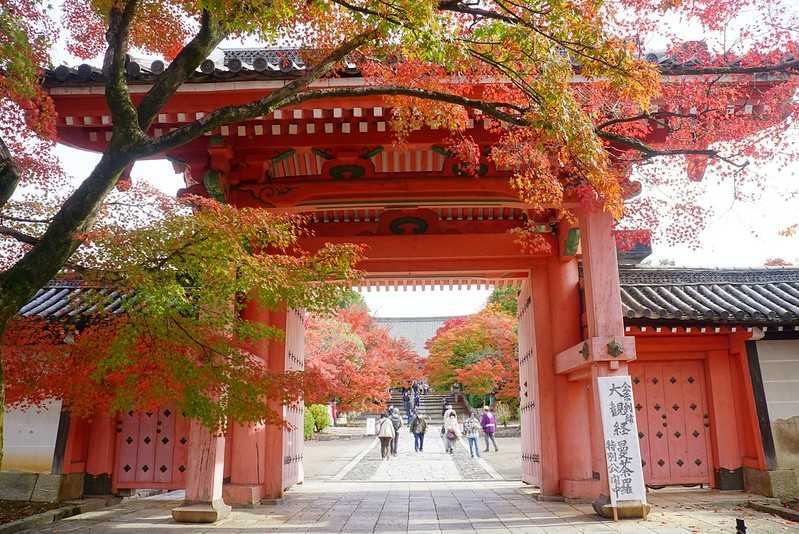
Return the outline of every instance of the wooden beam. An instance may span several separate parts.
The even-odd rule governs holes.
[[[635,352],[635,338],[630,336],[600,336],[587,339],[555,355],[555,374],[568,374],[600,361],[609,362],[612,369],[614,362],[628,362],[636,359]]]

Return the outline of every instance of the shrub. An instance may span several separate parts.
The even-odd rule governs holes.
[[[321,432],[331,424],[327,406],[322,404],[312,404],[307,409],[306,413],[310,412],[313,418],[315,432]]]
[[[314,431],[314,419],[309,409],[304,409],[304,425],[303,432],[305,440],[311,439]]]
[[[508,405],[504,402],[497,402],[494,408],[496,417],[500,424],[504,426],[511,420],[513,412]]]

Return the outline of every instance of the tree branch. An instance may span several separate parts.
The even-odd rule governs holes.
[[[137,9],[139,0],[127,0],[123,9],[112,7],[109,16],[109,22],[106,38],[108,45],[105,56],[103,69],[106,74],[105,93],[107,103],[111,113],[114,137],[111,144],[127,143],[134,142],[144,137],[143,131],[139,128],[137,113],[129,94],[126,76],[126,61],[130,28]]]
[[[4,235],[12,238],[20,242],[33,246],[39,243],[39,239],[35,237],[10,227],[4,225],[0,225],[0,235]]]
[[[309,85],[326,74],[340,61],[350,53],[371,40],[376,35],[376,30],[369,30],[343,43],[329,54],[303,76],[288,83],[281,88],[255,101],[243,105],[222,107],[187,125],[172,131],[149,143],[136,148],[136,158],[153,155],[186,143],[219,126],[253,118],[268,113],[284,105],[284,102],[293,97]]]
[[[151,123],[165,103],[173,96],[178,89],[206,58],[211,51],[227,36],[221,26],[207,10],[203,10],[200,30],[197,34],[180,52],[161,75],[157,77],[155,82],[142,99],[138,107],[138,125],[143,130],[147,130]]]
[[[602,130],[595,130],[598,136],[606,140],[621,144],[640,153],[644,159],[649,159],[657,157],[685,155],[703,156],[722,161],[740,169],[746,168],[750,162],[737,162],[728,157],[721,155],[718,150],[710,149],[657,149],[637,139],[631,137],[613,133]]]
[[[2,137],[0,137],[0,208],[3,207],[13,194],[20,180],[19,172],[15,162],[11,154]]]

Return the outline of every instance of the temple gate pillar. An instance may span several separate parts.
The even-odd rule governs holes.
[[[263,489],[263,498],[274,500],[282,498],[284,489],[283,472],[284,458],[283,454],[284,444],[284,428],[273,425],[267,425],[265,431],[265,443],[264,466],[265,479]],[[270,372],[286,372],[286,348],[287,334],[283,339],[274,339],[269,342],[268,368]],[[270,324],[286,333],[287,319],[287,312],[284,305],[276,310],[270,312]],[[268,399],[268,407],[280,414],[284,414],[284,408],[280,399]]]
[[[554,388],[554,401],[557,413],[555,424],[557,439],[557,452],[561,495],[568,496],[590,494],[591,490],[581,486],[593,486],[591,460],[591,444],[589,432],[574,432],[575,428],[589,429],[590,425],[590,414],[589,387],[585,380],[570,381],[566,375],[553,373],[552,380]],[[582,341],[578,264],[574,249],[571,253],[563,254],[549,260],[547,265],[548,277],[552,352],[557,354]]]
[[[261,424],[246,424],[232,423],[232,438],[228,444],[231,449],[230,460],[230,481],[223,486],[223,496],[226,503],[235,506],[245,506],[250,507],[260,503],[263,496],[263,486],[265,482],[264,459],[266,444],[266,426]],[[255,300],[250,300],[241,312],[241,318],[256,323],[270,324],[271,318],[270,312],[262,306]],[[269,355],[269,340],[259,340],[246,347],[260,359],[262,365],[267,366]]]
[[[575,479],[564,483],[564,496],[595,499],[595,504],[605,504],[609,492],[598,384],[598,377],[628,374],[627,362],[635,359],[634,338],[625,336],[616,249],[612,217],[603,211],[582,213],[579,218],[582,252],[584,291],[585,328],[582,341],[558,353],[555,362],[556,372],[570,382],[583,384],[585,397],[579,386],[567,386],[569,404],[575,417],[580,412],[588,414],[588,443],[580,438],[568,453],[569,461],[562,459],[576,477],[587,476],[586,469],[590,464],[590,479]],[[628,517],[639,512],[630,510],[624,513]],[[564,442],[561,449],[567,451]]]
[[[186,485],[186,496],[183,504],[171,511],[174,521],[186,523],[212,523],[226,516],[232,510],[222,499],[224,468],[225,438],[223,434],[211,431],[197,420],[191,420],[189,432]]]
[[[116,434],[116,416],[98,410],[92,417],[89,432],[89,442],[91,446],[87,449],[86,468],[86,476],[84,482],[84,494],[91,495],[112,494],[112,478],[114,465]]]

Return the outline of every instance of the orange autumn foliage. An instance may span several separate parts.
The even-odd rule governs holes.
[[[335,399],[343,411],[359,411],[372,409],[388,400],[389,388],[407,386],[422,375],[420,358],[411,348],[406,339],[393,339],[387,329],[376,322],[363,305],[355,304],[328,315],[316,314],[309,316],[306,326],[305,356],[306,360],[306,380],[305,403],[326,403]]]
[[[518,399],[519,379],[517,348],[516,319],[493,305],[476,314],[447,321],[426,344],[430,353],[426,367],[429,384],[438,389],[448,389],[454,384],[460,384],[466,393],[477,395],[495,394],[498,399]]]

